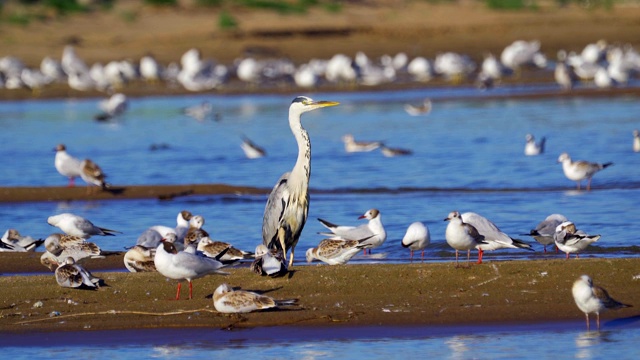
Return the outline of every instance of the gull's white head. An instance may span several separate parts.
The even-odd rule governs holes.
[[[254,253],[256,258],[266,255],[269,251],[267,247],[263,244],[259,244],[256,248]]]
[[[559,156],[558,161],[560,163],[562,163],[566,161],[571,161],[571,159],[568,153],[564,152]]]
[[[459,218],[461,221],[461,216],[459,212],[457,211],[453,211],[448,214],[448,216],[443,220],[446,221],[450,221],[455,218]]]
[[[224,283],[220,285],[219,285],[214,292],[214,296],[220,296],[227,293],[232,292],[233,290],[228,284]]]
[[[314,248],[309,248],[306,252],[306,259],[308,263],[311,263],[315,257],[314,254]]]

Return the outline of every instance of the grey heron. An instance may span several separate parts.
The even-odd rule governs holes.
[[[339,102],[327,101],[315,101],[308,97],[298,96],[292,102],[289,108],[289,125],[298,146],[298,153],[296,162],[292,170],[282,175],[275,185],[268,198],[264,213],[262,230],[263,244],[269,248],[281,249],[286,260],[286,252],[291,248],[291,253],[289,261],[289,267],[293,265],[294,250],[307,219],[309,204],[309,195],[308,190],[311,171],[311,146],[308,134],[301,124],[301,115],[306,112],[324,107],[339,105]]]

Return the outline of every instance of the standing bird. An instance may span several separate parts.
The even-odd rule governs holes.
[[[318,233],[324,235],[331,236],[331,239],[346,240],[361,240],[366,239],[362,243],[365,255],[368,248],[371,255],[371,249],[381,246],[386,239],[386,231],[382,223],[380,211],[376,209],[370,209],[357,219],[365,219],[369,220],[368,223],[356,227],[354,226],[339,226],[322,219],[318,219],[326,228],[330,230],[330,233]]]
[[[474,226],[481,235],[484,236],[484,243],[479,245],[478,246],[478,263],[481,265],[484,251],[491,251],[506,248],[519,248],[534,251],[530,245],[518,239],[515,239],[503,232],[492,222],[486,218],[476,213],[470,212],[466,212],[461,215],[463,221]]]
[[[633,151],[636,152],[640,152],[640,133],[638,130],[634,130],[633,133]]]
[[[524,152],[525,156],[534,156],[542,154],[544,151],[546,139],[544,136],[539,143],[536,143],[535,138],[532,134],[526,134],[526,142]]]
[[[556,227],[554,235],[555,244],[560,250],[566,253],[566,259],[569,259],[571,253],[576,253],[576,258],[579,258],[579,252],[587,248],[592,243],[597,241],[602,236],[598,235],[589,235],[581,230],[577,230],[575,224],[569,221],[565,221]]]
[[[459,250],[467,250],[468,268],[470,265],[470,250],[477,247],[479,245],[484,243],[484,236],[482,236],[474,226],[464,222],[462,217],[458,211],[452,211],[448,215],[443,221],[450,221],[446,228],[445,235],[446,241],[451,247],[455,249],[456,259],[456,267],[459,267],[458,258],[459,254]]]
[[[316,248],[309,248],[306,252],[306,258],[308,263],[312,262],[314,258],[324,262],[330,265],[339,265],[346,264],[356,253],[365,248],[364,242],[367,238],[360,240],[326,239],[322,240]]]
[[[335,106],[340,103],[329,101],[315,101],[307,97],[299,96],[292,101],[289,110],[289,125],[298,145],[298,153],[296,162],[291,172],[284,173],[277,182],[270,194],[264,212],[262,231],[263,244],[270,248],[280,248],[286,257],[287,250],[291,249],[289,267],[293,265],[294,249],[298,241],[307,218],[309,205],[309,194],[308,190],[311,171],[311,146],[308,134],[301,124],[301,115],[306,112],[324,107]]]
[[[54,163],[56,170],[62,175],[68,178],[69,182],[68,186],[71,187],[75,186],[75,178],[80,177],[81,171],[81,161],[67,153],[65,144],[58,144],[54,150],[56,153]]]
[[[87,239],[94,235],[107,236],[115,236],[115,233],[121,233],[117,231],[95,226],[92,222],[80,216],[69,213],[60,214],[48,217],[48,224],[59,228],[64,232],[69,235],[81,237]]]
[[[412,261],[414,251],[422,251],[421,258],[424,261],[424,249],[429,245],[431,240],[429,228],[421,222],[414,222],[409,226],[403,239],[401,243],[404,248],[410,248],[411,259]]]
[[[93,275],[83,267],[75,262],[75,260],[71,257],[67,257],[64,261],[55,271],[56,282],[62,287],[75,288],[84,287],[94,289],[98,288],[101,280]]]
[[[558,214],[551,214],[538,224],[535,229],[532,229],[528,235],[532,236],[536,241],[544,246],[544,251],[546,254],[546,246],[549,245],[554,244],[554,237],[555,231],[557,226],[566,221],[568,221],[564,215]]]
[[[587,162],[583,160],[573,161],[572,160],[568,153],[564,152],[558,157],[558,162],[562,164],[563,171],[566,177],[569,179],[577,182],[577,190],[581,190],[581,181],[587,178],[587,191],[590,190],[591,179],[594,174],[613,164],[612,162],[602,163]]]
[[[576,304],[581,311],[585,313],[587,329],[590,330],[589,314],[595,312],[596,316],[597,329],[600,330],[600,321],[599,316],[601,312],[612,309],[617,309],[629,307],[633,307],[630,305],[624,304],[610,297],[607,291],[603,288],[593,284],[592,280],[588,275],[583,275],[575,281],[572,287],[572,294]]]
[[[87,190],[89,193],[91,185],[99,186],[101,190],[105,190],[108,186],[108,185],[105,181],[106,176],[100,167],[90,159],[86,159],[81,162],[81,170],[80,175],[83,180],[87,183]]]
[[[216,259],[182,251],[178,251],[173,243],[176,239],[175,234],[170,233],[167,239],[163,239],[162,243],[157,247],[154,259],[155,266],[158,272],[164,276],[171,279],[178,280],[176,300],[180,299],[181,281],[187,280],[189,284],[189,299],[192,299],[192,280],[212,274],[221,273],[220,269],[226,265],[218,260],[227,252],[225,251],[221,252]]]
[[[214,306],[217,311],[223,313],[246,313],[258,310],[264,310],[289,305],[296,305],[299,299],[275,300],[270,297],[253,292],[242,290],[235,290],[227,284],[223,283],[214,291],[213,298]]]

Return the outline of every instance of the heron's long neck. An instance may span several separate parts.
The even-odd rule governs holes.
[[[290,127],[296,140],[298,147],[298,154],[296,162],[291,174],[290,181],[299,184],[304,187],[308,187],[310,176],[311,146],[309,137],[307,131],[302,126],[299,120],[290,118]]]

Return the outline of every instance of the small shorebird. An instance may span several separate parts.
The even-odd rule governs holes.
[[[309,263],[316,259],[331,265],[340,265],[345,264],[362,249],[365,248],[364,242],[367,238],[360,240],[326,239],[322,240],[315,248],[309,248],[306,252],[306,258],[308,263]]]
[[[62,287],[75,288],[85,287],[94,289],[99,287],[100,279],[94,276],[82,266],[76,263],[72,257],[67,257],[62,265],[59,266],[55,271],[56,282]]]
[[[525,156],[534,156],[542,154],[544,150],[546,139],[545,137],[541,138],[540,142],[536,144],[535,137],[531,134],[527,134],[525,138],[526,138],[526,142],[524,152]]]
[[[474,226],[464,222],[459,212],[457,211],[452,211],[448,215],[443,221],[450,221],[446,228],[445,235],[446,241],[451,247],[455,249],[456,259],[456,267],[459,267],[458,259],[460,250],[467,250],[467,267],[470,267],[470,250],[485,242],[483,237]]]
[[[371,249],[381,246],[385,241],[387,236],[386,231],[382,223],[380,211],[377,209],[370,209],[357,219],[365,219],[369,220],[368,223],[358,226],[342,226],[334,224],[322,219],[318,218],[322,225],[329,229],[331,233],[324,233],[320,232],[319,234],[329,236],[333,239],[348,240],[358,240],[367,239],[362,243],[365,255],[368,248],[371,255]]]
[[[569,221],[565,221],[556,227],[554,235],[555,244],[560,250],[566,253],[566,259],[569,259],[571,253],[576,253],[576,258],[579,258],[579,252],[587,248],[592,243],[597,241],[602,236],[598,235],[589,235],[581,230],[577,230],[575,224]]]
[[[566,177],[569,179],[577,182],[577,190],[581,190],[581,181],[587,178],[587,191],[590,190],[591,179],[593,175],[609,166],[613,164],[612,162],[602,163],[588,162],[583,160],[573,161],[572,160],[568,153],[564,152],[558,157],[558,162],[562,164],[563,171]]]
[[[610,297],[607,291],[603,288],[593,284],[592,280],[588,275],[583,275],[575,281],[572,287],[572,294],[576,304],[581,311],[585,313],[587,329],[588,331],[590,328],[589,314],[594,313],[596,314],[596,319],[597,329],[600,330],[600,313],[608,310],[612,310],[629,307],[633,307],[630,305],[624,304]]]
[[[546,246],[549,245],[554,244],[554,236],[557,226],[566,221],[568,221],[564,215],[558,214],[551,214],[538,224],[535,229],[532,229],[528,235],[533,237],[536,241],[544,246],[544,251],[546,254]]]
[[[214,306],[217,311],[223,313],[246,313],[259,310],[263,310],[275,308],[282,306],[288,306],[297,305],[299,299],[276,300],[270,297],[253,292],[242,290],[235,290],[227,284],[223,283],[214,291],[213,298]]]
[[[48,224],[59,228],[64,232],[69,235],[81,237],[87,239],[94,235],[107,236],[114,236],[115,234],[120,232],[113,230],[96,226],[90,221],[80,216],[69,213],[60,214],[48,217]]]
[[[358,152],[370,152],[380,147],[384,144],[379,141],[356,141],[352,134],[345,134],[342,138],[345,147],[345,151],[349,153]]]
[[[68,186],[72,188],[75,184],[75,178],[80,177],[81,171],[81,160],[74,157],[67,153],[65,144],[58,144],[54,150],[56,153],[54,163],[56,170],[62,175],[68,178],[69,182]]]
[[[405,248],[410,248],[410,256],[411,260],[413,259],[414,251],[421,251],[421,259],[424,260],[424,249],[429,245],[431,240],[429,228],[421,222],[414,222],[408,227],[406,232],[400,244]]]
[[[431,100],[427,98],[423,102],[423,103],[419,105],[407,104],[404,105],[404,108],[407,113],[412,116],[423,116],[427,115],[431,112],[432,108],[432,104]]]

